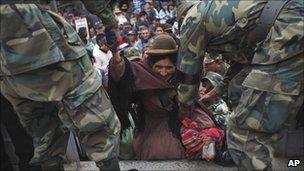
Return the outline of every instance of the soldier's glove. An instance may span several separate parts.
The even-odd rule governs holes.
[[[119,35],[118,30],[117,28],[111,28],[113,29],[106,30],[105,33],[107,44],[107,45],[113,54],[114,53],[118,51],[119,42],[118,44],[118,41]]]

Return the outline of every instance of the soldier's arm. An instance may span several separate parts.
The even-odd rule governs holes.
[[[223,97],[223,96],[227,91],[228,93],[228,86],[233,77],[241,71],[243,67],[242,68],[242,64],[235,62],[234,62],[230,68],[228,70],[225,76],[224,77],[223,81],[221,81],[219,85],[218,85],[212,90],[208,93],[204,95],[203,96],[201,99],[203,101],[209,101],[215,97],[220,96],[218,97]]]
[[[196,4],[189,10],[187,15],[186,15],[180,28],[180,32],[181,36],[180,41],[181,47],[179,48],[178,59],[178,64],[177,66],[181,81],[181,83],[178,88],[178,99],[181,110],[186,110],[193,105],[197,97],[199,86],[199,80],[202,69],[203,63],[203,59],[205,52],[205,33],[204,24],[202,18],[204,14],[196,9],[204,8],[205,3],[200,2]]]
[[[220,96],[223,96],[224,94],[224,93],[228,92],[228,85],[229,83],[235,75],[236,75],[243,69],[243,65],[237,62],[234,62],[229,68],[225,76],[224,77],[223,81],[217,86],[214,89],[215,93]]]
[[[81,0],[87,9],[88,10],[93,14],[98,15],[96,16],[100,17],[106,28],[107,29],[109,29],[117,27],[117,22],[114,14],[113,13],[113,7],[116,2],[116,0]]]

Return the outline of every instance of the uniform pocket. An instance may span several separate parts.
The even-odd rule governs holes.
[[[253,130],[261,132],[273,133],[283,128],[283,125],[291,113],[296,96],[269,92],[256,90],[250,88],[246,88],[243,93],[240,102],[230,119],[234,119],[236,126],[242,129]]]
[[[0,36],[1,46],[1,75],[12,75],[36,69],[59,61],[63,59],[63,57],[60,51],[54,42],[48,31],[46,30],[42,21],[41,22],[42,15],[40,10],[37,6],[30,4],[25,4],[23,5],[17,5],[13,6],[7,5],[1,5],[1,25],[3,25],[7,28],[1,30]]]

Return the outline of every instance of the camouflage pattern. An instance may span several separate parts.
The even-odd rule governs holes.
[[[39,163],[65,153],[67,137],[63,138],[55,130],[59,129],[60,121],[69,129],[77,131],[80,139],[84,145],[88,157],[96,162],[116,157],[118,154],[120,123],[106,93],[101,86],[101,81],[87,56],[74,61],[61,62],[57,64],[13,76],[3,76],[1,82],[1,91],[9,101],[13,104],[14,108],[18,114],[23,125],[29,133],[34,138],[35,154],[32,160],[33,163]],[[58,108],[59,112],[53,111],[48,111],[50,105],[54,104]]]
[[[141,55],[140,50],[135,47],[130,47],[124,50],[124,55],[128,60],[141,59]]]
[[[222,62],[220,65],[221,69],[220,68],[219,74],[223,76],[224,77],[228,71],[230,67],[231,66],[227,63],[223,61]]]
[[[61,16],[46,9],[41,8],[34,4],[18,4],[14,6],[5,4],[0,6],[1,24],[6,29],[1,29],[0,35],[1,47],[0,60],[1,58],[0,83],[1,93],[11,102],[19,117],[22,124],[28,132],[33,138],[35,147],[34,156],[31,161],[32,164],[46,164],[50,165],[59,164],[64,157],[68,137],[67,128],[78,133],[78,136],[84,147],[87,155],[93,161],[100,162],[117,157],[119,153],[119,145],[120,123],[118,118],[111,104],[108,96],[102,86],[100,78],[94,69],[87,53],[81,42],[80,38],[71,26]]]
[[[216,61],[214,60],[218,60],[217,59],[221,61],[220,65],[219,63],[220,67],[220,71],[218,73],[223,76],[225,76],[230,66],[230,65],[223,61],[222,59],[222,55],[219,55],[215,57],[211,57],[207,52],[204,58],[203,65],[204,69],[206,65],[206,64],[210,64],[214,62]],[[204,73],[206,73],[206,70],[204,70]]]
[[[220,125],[222,129],[226,128],[227,122],[227,118],[230,113],[231,113],[228,106],[227,106],[226,102],[222,99],[217,99],[213,104],[208,107],[209,110],[213,113],[215,121]]]
[[[209,52],[208,54],[207,52],[204,57],[204,62],[203,60],[204,65],[207,64],[213,63],[216,59],[221,59],[221,55],[220,55],[216,57],[210,56]]]
[[[283,127],[284,122],[295,115],[300,105],[298,104],[303,104],[303,45],[303,11],[304,1],[290,0],[283,8],[267,36],[266,40],[260,42],[254,47],[248,47],[247,37],[250,30],[256,26],[257,20],[262,10],[266,3],[266,0],[241,1],[242,0],[230,1],[226,0],[220,1],[216,1],[197,2],[188,12],[181,26],[181,46],[179,50],[179,62],[178,69],[184,73],[190,75],[194,75],[198,73],[202,70],[203,58],[205,51],[216,54],[222,54],[224,58],[233,60],[239,63],[249,65],[254,64],[252,69],[247,75],[242,84],[242,94],[240,102],[232,114],[228,124],[228,147],[234,160],[239,166],[249,170],[260,170],[271,168],[271,160],[269,156],[269,152],[265,144],[271,145],[278,140],[280,131]],[[198,83],[193,85],[181,84],[178,89],[178,96],[181,106],[191,106],[197,97]]]
[[[222,98],[218,98],[207,108],[213,113],[215,121],[222,127],[220,128],[225,128],[227,124],[226,122],[226,118],[230,113],[230,111],[226,103]],[[212,87],[218,87],[223,79],[223,78],[220,74],[213,72],[209,71],[206,75],[202,80],[202,81],[206,79],[207,80],[214,86]]]
[[[1,39],[1,51],[2,55],[1,59],[1,66],[0,75],[14,75],[36,69],[51,64],[62,61],[78,59],[86,54],[86,50],[82,45],[79,37],[72,27],[61,17],[57,14],[47,10],[40,10],[35,4],[16,4],[16,12],[11,5],[0,5],[1,17],[1,25],[7,29],[1,29],[0,35]],[[61,41],[65,39],[68,41]],[[43,44],[39,43],[43,41]]]
[[[276,65],[252,67],[254,71],[257,67],[260,71],[269,71],[276,78],[287,79],[291,86],[296,82],[301,85],[301,89],[297,89],[289,90],[290,86],[282,86],[280,82],[274,82],[268,85],[283,88],[284,88],[284,92],[290,92],[288,93],[282,93],[274,88],[273,91],[269,91],[243,86],[242,95],[238,105],[229,117],[227,127],[227,142],[230,153],[236,163],[239,164],[248,169],[262,170],[271,167],[271,159],[267,145],[273,146],[282,136],[281,132],[289,125],[293,123],[297,114],[303,114],[298,112],[303,102],[304,95],[303,88],[303,80],[304,62],[303,53]],[[266,81],[275,81],[270,79],[265,80]],[[247,78],[246,76],[245,83]]]
[[[223,79],[223,78],[220,74],[210,71],[206,73],[205,77],[203,77],[202,81],[206,80],[210,81],[210,83],[214,86],[212,87],[217,87],[221,82]]]
[[[244,68],[230,80],[227,90],[220,85],[218,88],[219,89],[223,89],[221,90],[216,91],[220,93],[217,94],[223,94],[222,91],[227,91],[228,99],[227,103],[228,103],[230,108],[233,109],[237,106],[240,100],[242,93],[242,84],[243,82],[250,72],[252,68],[253,67],[248,66],[244,66]]]

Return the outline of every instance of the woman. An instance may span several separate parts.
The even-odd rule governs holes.
[[[164,33],[164,31],[162,25],[159,25],[154,28],[154,32],[155,36],[157,36]]]
[[[181,142],[180,135],[180,123],[177,114],[177,106],[175,105],[176,87],[172,78],[175,73],[175,66],[177,55],[177,48],[174,40],[171,36],[163,34],[156,37],[151,47],[147,52],[148,57],[141,61],[129,61],[125,58],[123,58],[116,52],[113,59],[110,63],[110,78],[109,85],[111,98],[117,112],[122,123],[122,129],[129,127],[127,121],[126,114],[129,109],[130,103],[136,104],[137,122],[136,130],[134,134],[133,146],[137,159],[144,160],[148,160],[159,159],[163,160],[168,159],[180,159],[184,158],[184,148]]]

